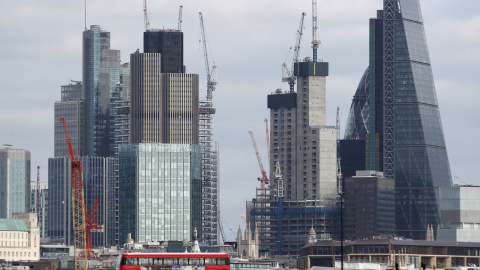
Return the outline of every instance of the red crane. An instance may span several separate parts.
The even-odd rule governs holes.
[[[102,230],[103,228],[102,226],[98,226],[94,221],[95,216],[97,208],[99,203],[99,199],[97,199],[92,209],[88,214],[85,219],[86,227],[85,226],[86,232],[86,248],[87,256],[90,257],[98,257],[98,256],[93,250],[91,244],[91,231],[92,229],[97,230],[97,229]]]
[[[81,252],[86,249],[85,212],[84,191],[83,184],[82,167],[80,161],[76,160],[74,154],[70,136],[69,135],[66,123],[64,118],[60,118],[60,121],[63,125],[71,163],[71,168],[72,172],[71,179],[72,204],[73,220],[74,242],[75,254],[79,255],[75,256],[75,270],[83,269],[87,269],[87,252]],[[77,250],[82,250],[78,254]]]
[[[258,178],[261,183],[261,188],[263,189],[265,188],[265,184],[268,184],[269,182],[268,178],[264,169],[256,143],[254,136],[251,130],[249,132],[256,154],[260,169],[262,174],[262,178]]]

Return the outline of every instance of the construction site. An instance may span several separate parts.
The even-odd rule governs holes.
[[[252,231],[257,228],[260,241],[260,256],[298,255],[299,250],[307,243],[308,232],[313,228],[320,237],[325,240],[341,238],[341,208],[342,198],[340,161],[337,152],[339,136],[339,109],[337,108],[337,125],[328,126],[326,122],[326,78],[329,74],[328,62],[317,58],[317,50],[321,42],[317,38],[317,0],[312,0],[312,42],[313,56],[299,60],[299,55],[306,13],[302,13],[296,36],[291,63],[283,63],[282,81],[288,83],[289,89],[285,91],[278,89],[268,95],[267,103],[270,111],[270,126],[265,118],[269,171],[268,176],[263,166],[253,133],[250,134],[261,172],[260,187],[256,188],[256,197],[247,202],[247,223]]]

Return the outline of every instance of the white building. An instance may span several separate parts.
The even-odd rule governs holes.
[[[237,255],[243,258],[251,258],[255,259],[259,258],[259,238],[258,231],[255,224],[255,229],[252,236],[252,232],[250,228],[250,227],[249,223],[246,227],[244,235],[244,239],[242,239],[242,234],[240,226],[239,227],[237,234]]]
[[[11,261],[38,261],[40,258],[40,233],[38,225],[37,213],[14,213],[12,219],[0,219],[0,260]]]
[[[441,187],[439,190],[441,225],[437,232],[437,241],[473,242],[480,242],[480,186],[454,186],[452,187]]]

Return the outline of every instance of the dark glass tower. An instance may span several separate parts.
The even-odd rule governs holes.
[[[439,222],[438,197],[436,187],[452,186],[448,159],[425,35],[420,7],[418,0],[384,0],[384,11],[377,11],[377,19],[370,19],[369,44],[369,65],[363,76],[353,100],[344,138],[365,140],[365,169],[383,171],[386,177],[395,179],[396,193],[396,235],[417,239],[425,239],[427,227],[432,224],[435,229]]]
[[[185,73],[183,62],[183,32],[176,30],[150,30],[144,33],[144,53],[161,53],[161,73]]]

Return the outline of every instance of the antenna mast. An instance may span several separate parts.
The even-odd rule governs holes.
[[[319,46],[321,42],[318,40],[317,39],[317,0],[312,0],[312,38],[313,58],[313,62],[317,62],[317,49]]]
[[[144,17],[145,31],[148,31],[150,28],[150,24],[148,19],[147,10],[147,0],[144,0]]]

